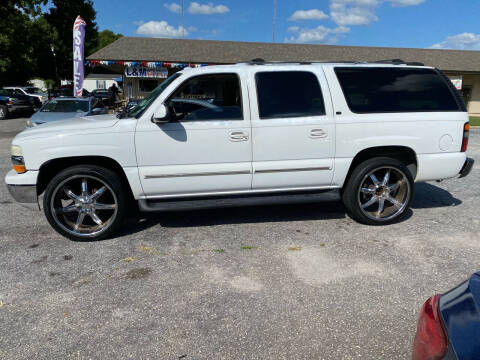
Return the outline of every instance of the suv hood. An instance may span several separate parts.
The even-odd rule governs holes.
[[[92,130],[113,127],[119,120],[115,114],[109,114],[105,115],[89,116],[71,118],[57,121],[47,122],[38,126],[26,129],[17,135],[15,139],[19,139],[48,136],[54,134],[61,134],[87,130]]]
[[[30,120],[31,122],[46,123],[52,121],[57,121],[68,120],[68,119],[81,117],[86,115],[89,112],[80,112],[76,113],[70,112],[45,112],[39,111],[37,112],[31,116]]]

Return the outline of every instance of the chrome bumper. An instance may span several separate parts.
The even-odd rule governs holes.
[[[37,190],[36,185],[15,185],[7,184],[7,188],[11,195],[17,202],[22,203],[37,203]]]

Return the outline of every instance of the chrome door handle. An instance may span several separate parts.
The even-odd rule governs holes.
[[[230,141],[236,142],[247,141],[249,140],[249,134],[245,132],[241,131],[233,131],[229,133],[229,137]]]
[[[328,134],[327,133],[325,130],[318,128],[314,129],[311,129],[309,132],[309,137],[312,138],[326,138]]]

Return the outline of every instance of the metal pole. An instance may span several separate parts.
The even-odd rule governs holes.
[[[185,36],[184,18],[184,0],[182,0],[182,38],[186,37]]]
[[[273,9],[273,27],[272,42],[275,42],[276,38],[276,22],[277,4],[277,0],[274,0]]]

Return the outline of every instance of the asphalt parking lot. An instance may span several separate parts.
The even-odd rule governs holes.
[[[340,203],[229,209],[149,215],[139,219],[131,219],[119,237],[99,242],[74,242],[61,237],[51,229],[42,213],[23,208],[12,201],[3,182],[3,176],[11,168],[9,155],[11,138],[24,126],[26,118],[0,121],[0,210],[0,359],[344,359],[409,359],[419,308],[429,296],[450,289],[480,269],[480,217],[480,128],[471,131],[469,154],[478,162],[468,178],[417,184],[412,210],[404,222],[385,227],[367,227],[354,222],[346,216]]]

